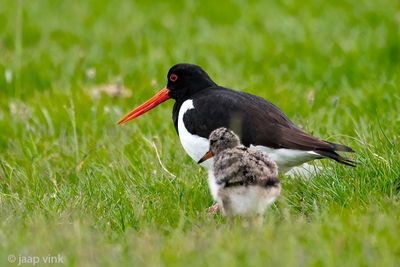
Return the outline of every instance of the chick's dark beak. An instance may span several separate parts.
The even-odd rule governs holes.
[[[211,151],[210,149],[198,162],[198,164],[199,164],[214,156],[214,155]]]

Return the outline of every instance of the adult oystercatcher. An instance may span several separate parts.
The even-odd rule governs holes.
[[[212,131],[209,138],[210,144],[210,150],[200,160],[200,162],[214,156],[213,172],[216,178],[209,181],[209,187],[214,198],[222,209],[223,214],[230,220],[235,215],[240,215],[248,217],[256,215],[260,224],[262,222],[263,216],[267,207],[273,203],[280,193],[281,189],[281,185],[278,176],[278,169],[276,164],[270,159],[266,153],[254,148],[248,148],[240,144],[240,140],[238,136],[231,131],[223,127]]]
[[[278,107],[258,96],[218,86],[200,66],[189,64],[177,64],[170,69],[167,76],[167,86],[150,99],[121,118],[117,124],[122,124],[134,119],[167,100],[171,98],[175,100],[172,115],[173,122],[183,147],[189,156],[197,162],[209,149],[208,137],[213,130],[222,127],[229,128],[239,135],[243,145],[248,147],[253,146],[267,153],[278,166],[280,172],[287,172],[292,168],[314,159],[329,158],[346,165],[355,166],[355,162],[338,154],[337,151],[348,152],[354,152],[351,147],[322,140],[306,133],[292,123]],[[200,164],[210,170],[212,166],[212,158]]]

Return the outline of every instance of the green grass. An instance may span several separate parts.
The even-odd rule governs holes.
[[[398,266],[400,261],[400,162],[399,149],[400,135],[400,7],[397,1],[284,1],[280,3],[273,1],[232,1],[216,4],[212,1],[177,1],[173,3],[140,1],[6,1],[0,2],[0,172],[0,266],[9,266],[8,256],[53,256],[62,254],[66,266],[378,266]],[[171,118],[172,100],[125,126],[117,126],[116,122],[123,114],[147,99],[164,86],[169,67],[178,62],[196,63],[204,67],[218,84],[259,95],[275,103],[298,124],[315,135],[352,146],[356,151],[357,169],[324,160],[320,163],[327,168],[312,180],[282,177],[283,191],[277,203],[267,212],[265,226],[254,231],[243,227],[239,220],[230,229],[222,216],[210,216],[206,211],[212,200],[207,188],[206,173],[185,154],[176,135]],[[96,100],[90,95],[93,87],[121,81],[133,94],[129,98],[102,96]],[[153,141],[164,166],[177,177],[175,179],[160,167]],[[88,69],[96,69],[95,78],[87,75]],[[5,80],[6,73],[12,73],[12,80]]]

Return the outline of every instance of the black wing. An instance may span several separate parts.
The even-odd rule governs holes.
[[[183,119],[186,127],[189,132],[208,139],[211,132],[215,129],[221,127],[225,127],[230,129],[240,136],[242,142],[245,146],[254,145],[260,145],[272,148],[284,148],[301,150],[306,151],[314,151],[325,157],[329,157],[339,162],[349,165],[355,164],[351,160],[343,158],[334,151],[354,152],[351,148],[346,146],[325,141],[312,136],[304,132],[291,122],[286,116],[278,107],[258,96],[221,87],[212,87],[201,91],[193,96],[193,102],[195,109],[186,112]],[[176,121],[174,117],[175,126]]]

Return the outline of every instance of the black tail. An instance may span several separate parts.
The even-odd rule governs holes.
[[[352,148],[344,145],[330,142],[326,141],[324,142],[326,142],[333,146],[333,150],[335,151],[346,152],[355,152]]]
[[[315,152],[321,155],[321,156],[330,158],[338,162],[349,166],[356,167],[356,165],[357,163],[351,159],[343,157],[334,151],[330,151],[316,150]],[[338,145],[343,147],[343,149],[351,149],[349,150],[343,150],[337,149],[337,151],[354,152],[351,148],[343,145]],[[332,144],[335,145],[337,144]]]

